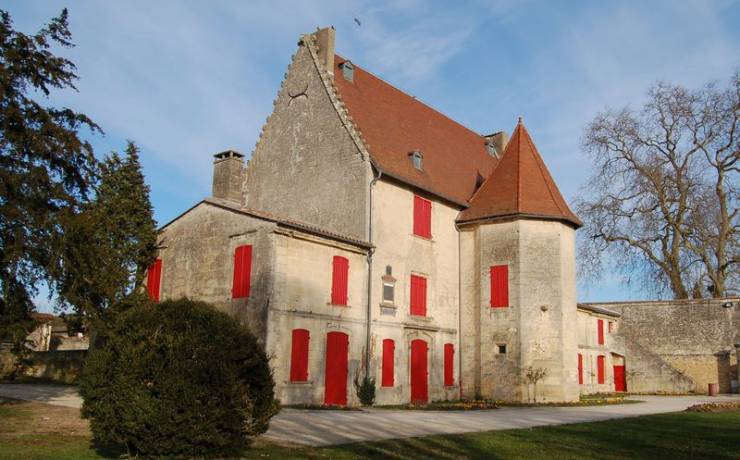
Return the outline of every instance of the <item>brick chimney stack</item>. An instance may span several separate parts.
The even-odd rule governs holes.
[[[333,76],[334,72],[335,37],[335,30],[332,26],[318,30],[315,33],[319,60],[325,67],[328,73]]]
[[[244,155],[234,150],[228,150],[214,155],[214,165],[213,174],[212,197],[232,201],[240,203],[242,199],[242,187],[244,176]]]

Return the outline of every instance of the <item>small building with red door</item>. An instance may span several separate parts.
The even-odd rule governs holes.
[[[539,401],[573,401],[579,398],[576,288],[575,269],[575,232],[582,224],[564,200],[521,118],[509,136],[501,130],[482,136],[335,53],[335,31],[329,28],[301,36],[267,121],[247,162],[241,153],[229,150],[214,156],[213,194],[159,229],[159,259],[152,267],[148,288],[152,298],[160,300],[185,296],[209,301],[250,327],[263,343],[271,360],[278,398],[285,404],[358,405],[354,381],[367,375],[375,379],[378,405],[481,397],[526,402],[531,390],[522,377],[533,368],[545,373],[535,390]]]
[[[615,311],[605,308],[587,304],[579,304],[577,318],[578,358],[578,381],[580,394],[627,392],[626,367],[624,345],[623,341],[617,334],[621,314]]]

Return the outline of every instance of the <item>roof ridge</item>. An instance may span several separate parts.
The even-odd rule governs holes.
[[[543,169],[544,161],[535,144],[527,132],[527,139],[535,155],[535,160],[539,171],[546,185],[551,198],[560,212],[564,214],[569,214],[571,210],[563,210],[558,199],[555,195],[552,187],[554,180],[546,169]],[[559,199],[564,199],[561,195]]]
[[[342,124],[345,128],[358,149],[363,160],[366,158],[372,163],[372,158],[367,143],[362,135],[361,131],[350,115],[345,104],[340,96],[334,81],[333,76],[329,75],[324,66],[320,63],[314,42],[315,38],[314,34],[302,35],[303,40],[309,52],[311,59],[333,107],[339,117]],[[330,65],[334,66],[333,59]]]
[[[521,188],[521,161],[522,163],[521,146],[522,142],[521,140],[522,134],[521,130],[522,126],[521,117],[519,117],[519,121],[516,127],[516,132],[517,140],[516,151],[517,157],[515,162],[516,174],[516,209],[519,210],[521,209],[521,197],[522,193]]]
[[[462,128],[476,135],[482,139],[486,139],[483,135],[445,114],[445,113],[426,102],[411,94],[401,89],[372,72],[361,66],[357,66],[355,62],[340,55],[335,53],[335,56],[338,57],[344,61],[350,61],[352,64],[361,69],[367,74],[389,86],[398,92],[412,99],[416,102],[424,106],[437,113],[448,120]]]

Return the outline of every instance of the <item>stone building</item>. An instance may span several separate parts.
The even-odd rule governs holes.
[[[251,328],[271,356],[277,395],[284,404],[358,405],[352,382],[366,375],[376,379],[376,400],[379,405],[479,397],[523,401],[535,394],[540,401],[574,401],[582,391],[606,391],[608,383],[579,384],[579,355],[589,373],[600,352],[607,357],[602,366],[614,366],[622,352],[609,350],[610,342],[596,346],[584,338],[591,319],[617,322],[618,313],[605,309],[576,306],[574,233],[581,224],[561,195],[520,118],[509,140],[505,132],[479,135],[333,52],[336,33],[330,27],[302,37],[249,162],[239,152],[227,151],[215,155],[212,195],[160,228],[158,259],[149,271],[148,288],[153,299],[189,297],[211,302]],[[525,377],[533,370],[545,375],[535,383]],[[584,328],[581,342],[572,327]]]
[[[602,312],[603,321],[610,321],[609,331],[606,335],[606,352],[600,352],[609,360],[615,357],[623,363],[626,356],[626,375],[623,380],[627,391],[638,393],[663,393],[667,394],[706,393],[710,383],[717,384],[720,393],[737,392],[740,375],[738,360],[740,353],[740,298],[721,299],[707,299],[579,304],[579,310]],[[610,373],[615,368],[607,361],[606,370],[606,384],[617,381]],[[608,386],[592,389],[602,391],[613,389]],[[583,386],[582,390],[592,390]]]

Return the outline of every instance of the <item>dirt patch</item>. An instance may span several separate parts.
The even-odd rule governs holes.
[[[55,434],[71,436],[90,436],[89,422],[81,418],[79,409],[45,404],[41,403],[21,401],[4,398],[0,398],[0,437],[48,434]]]
[[[712,403],[708,403],[695,405],[690,407],[685,410],[688,412],[721,412],[736,411],[740,410],[740,401],[731,401],[733,402]]]

